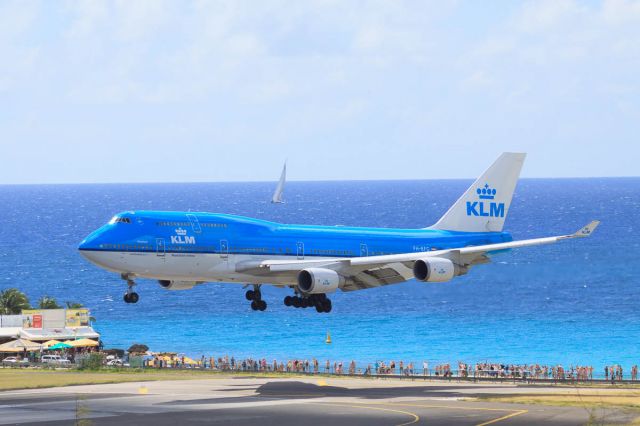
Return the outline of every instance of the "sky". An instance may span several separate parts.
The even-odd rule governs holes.
[[[529,1],[418,1],[294,0],[171,1],[167,0],[75,1],[0,0],[0,184],[26,183],[275,181],[286,158],[289,180],[473,178],[478,175],[503,151],[528,152],[523,177],[639,176],[640,149],[640,1],[622,0],[594,1],[547,0]]]

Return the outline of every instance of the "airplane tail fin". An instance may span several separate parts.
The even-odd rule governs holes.
[[[503,227],[526,154],[522,153],[503,153],[473,184],[439,220],[430,229],[469,232],[501,232]]]

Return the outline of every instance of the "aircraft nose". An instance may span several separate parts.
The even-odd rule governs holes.
[[[84,239],[79,243],[78,248],[80,254],[87,260],[93,263],[99,263],[101,253],[100,248],[101,244],[104,240],[103,229],[98,229],[90,234]]]
[[[100,228],[90,234],[85,238],[81,241],[78,247],[78,250],[83,251],[87,251],[94,250],[99,248],[99,240],[103,233],[101,228]]]
[[[95,247],[93,243],[93,240],[95,239],[89,238],[88,237],[83,240],[82,240],[78,246],[78,250],[82,251],[85,250],[90,250],[94,248]]]
[[[91,244],[89,242],[87,238],[83,239],[78,246],[78,250],[82,251],[83,250],[87,250],[91,248]]]

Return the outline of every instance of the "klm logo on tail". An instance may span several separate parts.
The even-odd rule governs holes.
[[[480,201],[466,201],[466,208],[467,216],[499,217],[504,217],[505,211],[505,207],[504,203],[498,203],[491,201],[484,201],[487,200],[493,200],[497,192],[495,188],[490,188],[488,184],[485,184],[483,188],[478,188],[476,192]]]

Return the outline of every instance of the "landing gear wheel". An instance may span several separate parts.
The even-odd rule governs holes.
[[[285,306],[292,306],[292,298],[291,296],[287,296],[284,298],[284,302]]]
[[[292,304],[295,308],[300,308],[301,306],[301,302],[302,302],[300,298],[298,297],[293,297]]]
[[[246,300],[250,301],[254,300],[254,291],[252,290],[247,290],[245,294],[245,296]]]
[[[258,303],[256,301],[252,301],[251,304],[251,309],[255,311],[256,311],[260,308],[258,308]]]
[[[267,306],[267,303],[265,301],[261,300],[258,302],[254,302],[257,304],[258,310],[262,311],[266,310]]]
[[[328,299],[322,302],[323,311],[326,313],[327,313],[331,312],[332,308],[332,304],[330,300]]]
[[[126,292],[123,297],[124,303],[136,303],[139,299],[139,295],[132,290],[136,284],[134,280],[134,275],[129,273],[121,273],[121,278],[126,281],[128,288]]]
[[[318,313],[322,313],[324,312],[323,307],[322,305],[318,304],[316,306],[315,304],[315,308],[317,312]]]
[[[253,300],[257,302],[261,300],[261,292],[258,290],[254,290],[253,293]]]

